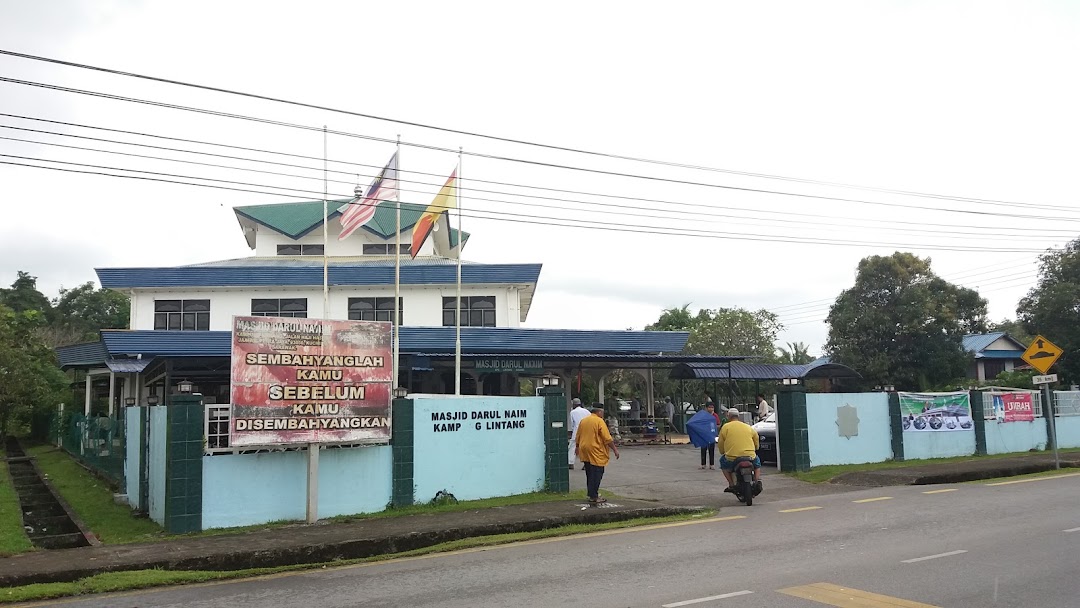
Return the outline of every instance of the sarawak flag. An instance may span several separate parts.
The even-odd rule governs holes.
[[[410,254],[414,259],[424,243],[431,233],[441,215],[457,207],[457,191],[456,178],[457,168],[451,175],[413,227],[411,249]]]
[[[342,229],[338,240],[343,240],[372,219],[380,201],[399,197],[398,157],[396,151],[391,159],[371,184],[364,195],[357,194],[355,198],[338,209],[342,214],[340,218]]]

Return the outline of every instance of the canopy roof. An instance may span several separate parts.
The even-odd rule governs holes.
[[[679,363],[672,368],[670,377],[674,379],[745,380],[781,380],[785,378],[862,378],[856,371],[844,365],[830,362],[826,359],[820,359],[811,363],[802,365],[735,362],[727,363],[695,362]]]

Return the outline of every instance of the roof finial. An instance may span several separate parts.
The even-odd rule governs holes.
[[[362,196],[363,192],[362,188],[359,183],[359,179],[360,177],[358,173],[357,176],[357,184],[354,189],[354,193],[355,197],[359,198]]]

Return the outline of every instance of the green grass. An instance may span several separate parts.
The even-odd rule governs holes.
[[[169,535],[159,526],[149,519],[135,516],[127,505],[118,505],[113,501],[112,492],[105,483],[88,472],[66,453],[52,446],[34,446],[27,451],[37,460],[39,467],[86,525],[105,544],[119,544],[159,540],[169,538],[222,535],[283,527],[300,523],[293,521],[282,521],[242,527],[213,529],[182,535]],[[340,516],[327,519],[334,522],[346,522],[380,518],[440,514],[566,500],[587,500],[583,490],[563,494],[546,492],[537,492],[513,496],[437,504],[422,504],[390,509],[377,513]],[[14,529],[21,531],[21,521]],[[619,498],[611,494],[604,494],[610,498]]]
[[[0,557],[26,552],[34,549],[23,529],[22,516],[18,499],[9,475],[6,461],[0,458]]]
[[[975,461],[984,461],[990,459],[1006,458],[1037,454],[1050,454],[1050,452],[1021,452],[1015,453],[975,456],[968,456],[945,458],[881,462],[851,465],[830,465],[811,468],[809,472],[789,472],[785,474],[800,480],[812,483],[820,483],[827,482],[842,474],[854,472],[860,472],[912,467],[924,465],[941,464]],[[1080,452],[1080,448],[1058,450],[1062,453]]]
[[[264,576],[288,572],[337,567],[445,552],[500,545],[531,540],[567,536],[584,533],[706,518],[714,515],[714,510],[698,513],[655,518],[639,518],[625,521],[588,525],[573,525],[534,532],[505,534],[464,539],[406,552],[360,559],[311,564],[221,572],[213,571],[174,571],[152,570],[107,573],[89,577],[70,583],[35,584],[0,590],[0,603],[19,602],[100,593],[136,590],[162,586],[187,584]]]
[[[67,454],[54,446],[45,445],[28,448],[27,453],[35,458],[39,468],[87,527],[104,543],[127,543],[158,540],[164,536],[163,529],[151,520],[135,516],[129,506],[114,503],[112,490],[101,480],[89,473]]]

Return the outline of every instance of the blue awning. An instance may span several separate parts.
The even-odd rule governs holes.
[[[141,359],[111,359],[106,362],[106,366],[114,373],[141,373],[153,360],[153,358],[145,358]]]

